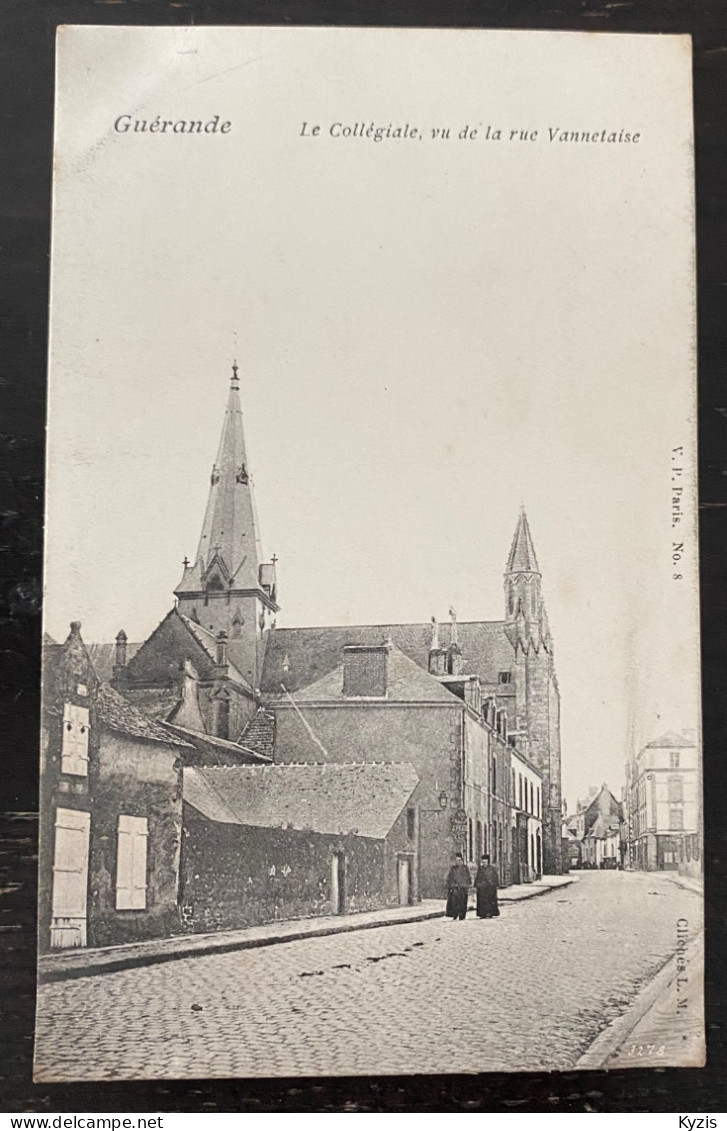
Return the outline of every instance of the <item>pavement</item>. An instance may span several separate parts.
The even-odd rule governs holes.
[[[498,919],[455,922],[440,916],[282,941],[277,945],[208,953],[39,985],[36,1036],[36,1079],[42,1081],[401,1074],[506,1071],[573,1070],[606,1031],[610,1036],[597,1067],[630,1050],[614,1048],[612,1037],[620,1018],[624,1040],[648,1015],[640,1009],[644,993],[671,961],[677,946],[676,923],[685,918],[696,927],[701,923],[701,898],[660,875],[606,871],[582,873],[576,883],[550,891],[548,898],[505,901]],[[695,1020],[674,1009],[664,1022],[670,1038],[661,1056],[642,1055],[639,1064],[683,1064],[683,1035]],[[691,969],[696,983],[700,964],[694,956]]]
[[[201,954],[219,954],[354,931],[421,921],[445,917],[443,900],[424,900],[411,906],[389,908],[340,916],[321,917],[273,922],[245,929],[222,931],[206,934],[183,935],[111,947],[74,949],[41,956],[38,965],[39,982],[85,977],[89,975],[172,961]],[[501,889],[499,897],[501,903],[511,903],[533,898],[574,882],[577,876],[544,876],[537,883],[514,885]]]

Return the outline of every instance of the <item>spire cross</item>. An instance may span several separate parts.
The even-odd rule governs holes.
[[[183,560],[183,565],[185,569],[189,567],[189,561],[186,555],[185,556]]]
[[[279,560],[276,554],[273,554],[271,558],[271,562],[274,566],[276,564],[277,560]]]
[[[232,365],[232,374],[231,387],[235,389],[239,388],[238,365],[235,358]]]

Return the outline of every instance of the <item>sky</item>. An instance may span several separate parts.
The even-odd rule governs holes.
[[[306,29],[70,28],[60,33],[52,271],[45,629],[60,640],[79,618],[85,640],[144,639],[169,610],[185,557],[195,554],[234,358],[239,362],[246,437],[265,552],[278,555],[279,626],[424,621],[455,606],[459,620],[502,619],[504,568],[521,503],[527,511],[542,573],[562,700],[563,788],[569,806],[604,780],[619,793],[627,756],[659,733],[698,725],[694,421],[694,320],[689,71],[684,38],[540,33]],[[229,120],[227,134],[119,133],[113,124],[122,113],[138,120]],[[330,127],[357,123],[416,127],[422,140],[331,137]],[[639,132],[637,144],[551,143],[550,130]],[[539,132],[536,141],[507,140],[512,129]],[[672,528],[672,474],[678,487],[679,522]]]

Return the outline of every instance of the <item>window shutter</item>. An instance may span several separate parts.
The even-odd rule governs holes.
[[[61,761],[61,772],[85,777],[88,773],[88,753],[90,725],[88,708],[70,703],[65,703],[63,711]]]
[[[146,818],[133,817],[121,814],[119,818],[117,856],[116,903],[117,910],[145,909],[147,902],[147,850],[148,822]]]
[[[89,812],[57,808],[55,822],[55,841],[53,869],[52,912],[54,917],[85,917],[87,898],[87,875],[89,840],[90,816]]]

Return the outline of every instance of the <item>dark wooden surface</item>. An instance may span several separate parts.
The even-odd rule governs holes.
[[[539,4],[529,0],[293,0],[0,0],[0,473],[0,703],[2,735],[2,807],[10,812],[0,825],[0,935],[4,1015],[0,1028],[0,1111],[460,1111],[726,1111],[725,815],[727,811],[727,658],[725,654],[727,590],[727,175],[727,7],[724,0],[551,0]],[[698,262],[700,470],[707,867],[707,1026],[709,1063],[707,1069],[407,1078],[32,1085],[31,1065],[34,1006],[38,674],[39,668],[46,352],[54,36],[57,23],[132,24],[306,24],[550,28],[595,31],[691,33],[694,41]]]

